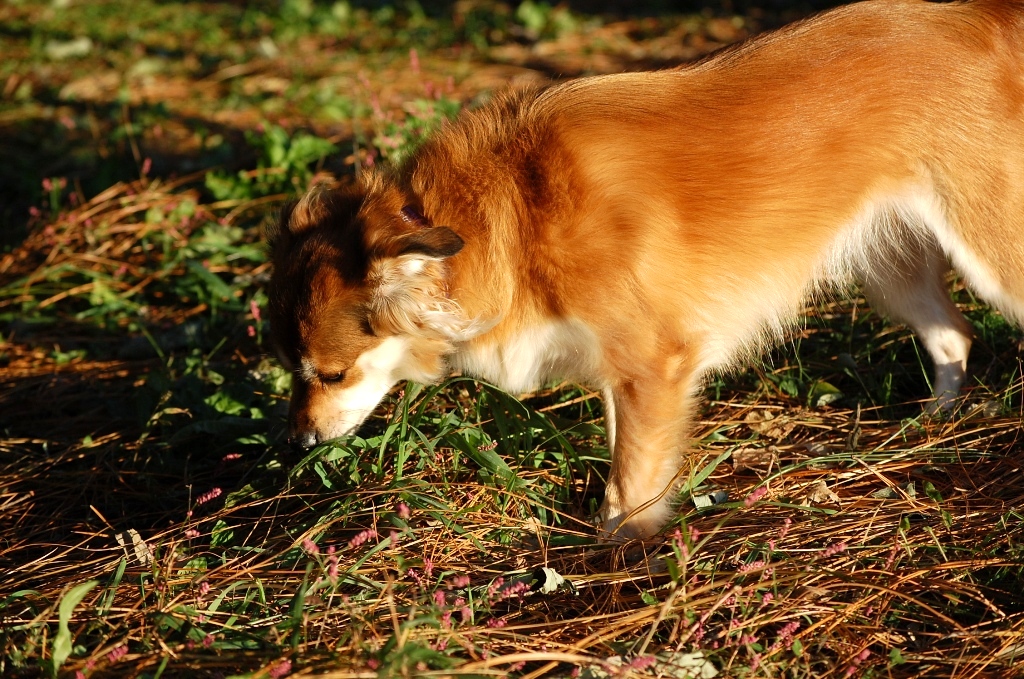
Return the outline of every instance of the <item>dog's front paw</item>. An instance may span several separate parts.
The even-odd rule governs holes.
[[[599,539],[604,542],[625,542],[637,539],[648,539],[656,535],[666,524],[671,517],[672,511],[668,502],[660,501],[642,509],[628,508],[607,499],[595,518]]]

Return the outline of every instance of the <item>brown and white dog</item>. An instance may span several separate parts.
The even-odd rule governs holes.
[[[881,0],[841,7],[677,70],[586,78],[532,90],[507,93],[446,125],[403,166],[366,175],[356,190],[317,186],[285,213],[274,241],[270,317],[277,351],[295,376],[290,418],[292,436],[306,446],[353,432],[399,380],[435,381],[458,369],[519,393],[557,376],[603,389],[612,465],[600,518],[605,535],[650,536],[671,517],[672,483],[683,465],[687,424],[705,376],[728,368],[781,337],[810,294],[859,279],[872,303],[915,331],[935,363],[935,407],[950,406],[961,385],[971,341],[970,327],[947,296],[943,280],[951,262],[975,291],[1015,320],[1024,319],[1024,3],[1000,0],[932,4],[921,0]]]

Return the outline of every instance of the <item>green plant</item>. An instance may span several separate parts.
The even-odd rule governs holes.
[[[337,148],[331,142],[304,132],[299,132],[291,136],[281,127],[268,125],[261,134],[247,133],[246,138],[248,142],[259,155],[257,170],[241,170],[233,175],[219,170],[208,172],[204,183],[217,200],[231,200],[244,201],[276,194],[291,195],[302,191],[307,187],[315,172],[313,165],[320,163]]]

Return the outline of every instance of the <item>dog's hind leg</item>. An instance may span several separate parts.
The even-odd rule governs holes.
[[[934,364],[933,392],[934,400],[926,409],[933,413],[950,409],[956,400],[965,377],[967,361],[972,341],[971,326],[952,302],[945,281],[949,266],[943,254],[932,242],[910,237],[897,249],[873,264],[863,277],[865,294],[874,308],[912,329],[926,349]]]

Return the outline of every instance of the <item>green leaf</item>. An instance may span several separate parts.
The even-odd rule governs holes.
[[[942,503],[943,499],[941,494],[929,480],[924,483],[924,490],[927,496],[931,499],[937,503]]]
[[[233,539],[234,535],[233,529],[224,521],[219,519],[216,522],[211,532],[211,539],[210,541],[211,547],[226,546],[230,544]]]
[[[58,609],[58,631],[53,640],[51,655],[51,675],[56,677],[60,667],[67,659],[73,648],[71,635],[68,624],[74,610],[91,590],[98,584],[98,580],[91,580],[75,586],[62,597]]]
[[[798,639],[794,639],[792,645],[792,651],[794,655],[798,656],[802,655],[803,651],[803,647],[802,642]]]
[[[890,666],[894,666],[903,664],[906,662],[902,655],[901,650],[897,647],[895,647],[890,650],[889,657],[889,662]]]

